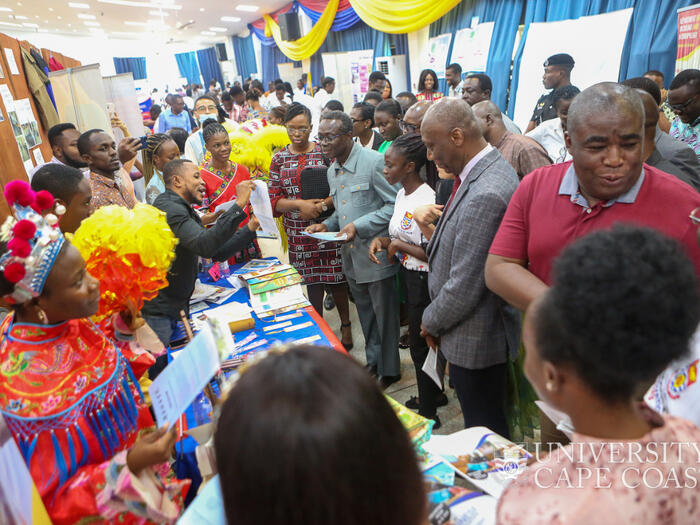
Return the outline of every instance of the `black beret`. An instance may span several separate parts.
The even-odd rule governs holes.
[[[573,67],[575,63],[573,58],[569,54],[561,53],[550,56],[544,63],[544,67],[560,65],[569,66]]]

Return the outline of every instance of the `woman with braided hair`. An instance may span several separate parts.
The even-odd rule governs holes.
[[[146,184],[146,202],[151,205],[157,196],[165,191],[165,187],[162,174],[162,171],[166,163],[180,157],[180,152],[176,143],[169,135],[157,133],[147,137],[147,145],[143,151],[143,173]]]

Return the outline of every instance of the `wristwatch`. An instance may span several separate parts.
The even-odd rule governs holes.
[[[325,202],[326,201],[321,201],[321,208],[323,212],[327,212],[328,211],[328,207]]]

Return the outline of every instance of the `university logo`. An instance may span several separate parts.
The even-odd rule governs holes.
[[[695,360],[694,362],[677,370],[668,381],[667,388],[668,395],[673,399],[678,399],[683,392],[697,380],[697,369],[699,360]]]
[[[401,222],[400,227],[403,231],[407,231],[411,229],[413,215],[411,212],[407,211],[406,212]]]

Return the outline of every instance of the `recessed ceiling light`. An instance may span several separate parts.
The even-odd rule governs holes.
[[[223,16],[222,18],[221,16],[221,21],[226,22],[240,22],[241,20],[241,18],[232,16]]]
[[[258,10],[258,6],[256,6],[241,4],[243,5],[240,5],[236,6],[236,10],[247,12],[255,12]]]
[[[169,16],[169,13],[166,12],[161,10],[153,10],[149,11],[149,14],[153,16],[165,16],[163,17]]]
[[[202,7],[201,9],[200,7],[200,12],[204,12],[205,10],[206,9]]]
[[[22,3],[21,2],[17,2],[18,7],[19,6],[22,6]]]
[[[40,28],[39,30],[38,28],[38,32],[43,33],[47,33],[50,31],[47,29]]]
[[[215,36],[216,34],[216,33],[209,31],[202,31],[201,33],[202,35]]]
[[[135,7],[146,8],[153,8],[164,9],[181,10],[183,6],[173,4],[170,2],[150,2],[127,0],[96,0],[100,3]]]
[[[129,21],[125,21],[124,24],[124,25],[133,26],[147,26],[150,24],[146,22]]]
[[[39,18],[39,15],[35,15],[35,18]]]
[[[32,27],[37,28],[39,27],[38,24],[33,23],[29,23],[25,22],[25,23],[21,24],[26,27]]]
[[[219,32],[226,32],[227,30],[226,28],[218,27],[209,27],[210,31]]]
[[[51,12],[55,11],[54,10],[54,8],[50,7],[47,9]]]
[[[79,9],[89,9],[91,5],[83,3],[69,2],[68,5],[69,7]]]
[[[5,12],[11,12],[12,10],[12,8],[6,7],[0,7],[0,11]]]
[[[59,16],[56,18],[60,20],[63,18],[60,16]]]
[[[20,24],[9,22],[0,21],[0,25],[6,26],[17,27],[22,27],[22,25]]]
[[[84,25],[89,26],[98,27],[100,26],[99,22],[91,21],[86,21],[85,20]]]
[[[77,16],[80,19],[91,20],[95,20],[97,16],[90,14],[79,13]]]
[[[27,16],[19,15],[14,15],[14,17],[13,18],[17,20],[28,20],[28,18]]]

